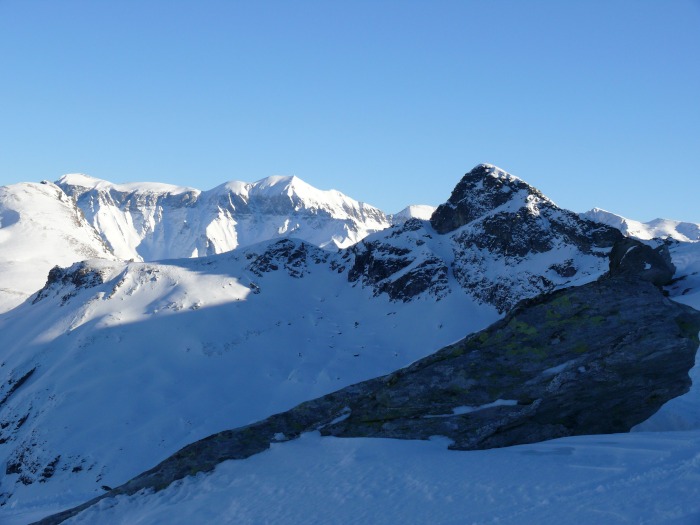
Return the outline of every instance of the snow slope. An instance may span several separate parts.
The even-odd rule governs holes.
[[[656,238],[671,238],[679,241],[690,242],[700,241],[700,224],[679,221],[666,219],[657,219],[644,223],[629,219],[623,217],[599,208],[595,208],[582,214],[585,218],[612,226],[620,230],[623,234],[643,240],[650,240]]]
[[[66,266],[83,259],[99,257],[115,259],[111,252],[68,197],[56,185],[46,182],[41,184],[23,183],[0,187],[0,312],[6,311],[19,304],[44,285],[49,270],[55,265]]]
[[[266,240],[284,237],[297,237],[318,246],[334,249],[351,245],[372,232],[386,228],[391,224],[383,212],[371,206],[356,201],[335,190],[326,191],[318,190],[296,177],[272,176],[253,183],[230,181],[208,191],[151,183],[115,184],[81,174],[69,174],[56,182],[77,204],[114,253],[121,258],[148,261],[169,258],[195,257],[220,253]]]
[[[653,524],[696,525],[700,520],[700,431],[677,433],[654,433],[575,437],[507,448],[467,452],[447,451],[445,440],[423,441],[403,441],[361,438],[343,439],[307,434],[295,441],[273,444],[270,450],[241,461],[228,461],[219,465],[213,473],[189,477],[160,492],[105,500],[65,523],[99,525],[169,525],[199,523],[242,524],[282,523],[288,525],[315,523],[392,525],[533,524],[569,525],[590,524]],[[10,524],[40,517],[39,512],[10,516]]]
[[[34,304],[29,302],[0,317],[0,361],[6,381],[0,388],[0,398],[10,395],[2,409],[0,462],[9,466],[0,486],[8,501],[0,513],[15,506],[50,505],[70,499],[77,504],[102,492],[101,485],[119,485],[190,442],[224,429],[244,425],[342,387],[399,368],[499,318],[493,307],[481,306],[459,288],[438,303],[427,294],[408,303],[394,303],[385,295],[375,296],[372,289],[349,285],[346,273],[337,271],[341,256],[292,241],[280,241],[292,250],[288,258],[269,257],[271,243],[212,257],[155,263],[89,262],[55,278]],[[29,373],[29,378],[14,392],[11,388]]]

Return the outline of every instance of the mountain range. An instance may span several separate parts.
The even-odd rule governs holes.
[[[673,280],[664,284],[667,295],[679,302],[700,308],[700,257],[696,225],[669,221],[635,223],[597,209],[582,215],[558,207],[540,191],[493,165],[476,166],[459,181],[447,202],[436,208],[412,206],[392,216],[335,192],[318,191],[297,178],[274,177],[251,183],[229,182],[206,192],[159,184],[118,185],[81,175],[67,175],[55,183],[13,185],[0,189],[0,279],[0,367],[4,378],[0,387],[0,457],[6,466],[0,486],[0,509],[12,509],[17,523],[84,502],[131,479],[182,448],[215,433],[253,423],[354,384],[394,372],[502,319],[519,304],[566,288],[593,283],[608,273],[612,248],[633,236],[667,256],[676,269]],[[695,424],[690,415],[698,394],[694,387],[689,394],[670,402],[646,424],[662,429]],[[652,272],[645,261],[635,272]]]

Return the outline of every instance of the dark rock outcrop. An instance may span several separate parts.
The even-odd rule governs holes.
[[[510,314],[490,327],[392,374],[351,386],[245,427],[221,432],[186,447],[147,472],[104,495],[74,509],[42,520],[43,524],[60,523],[103,498],[148,489],[160,490],[174,481],[197,472],[210,470],[224,460],[245,458],[269,448],[269,443],[296,438],[303,432],[318,430],[324,435],[349,437],[364,436],[422,440],[436,435],[447,436],[453,443],[450,448],[463,450],[501,447],[572,435],[623,432],[648,418],[670,399],[686,392],[691,384],[687,372],[692,367],[699,342],[700,312],[667,299],[654,283],[627,270],[623,255],[614,268],[624,268],[587,285],[561,290],[521,302]],[[645,269],[654,260],[643,262]]]
[[[614,245],[610,255],[610,273],[614,275],[633,275],[642,280],[650,282],[657,286],[663,286],[670,283],[676,270],[672,262],[668,247],[664,244],[654,248],[633,238],[625,238]]]
[[[439,234],[447,234],[476,221],[480,223],[479,234],[470,239],[480,247],[501,253],[522,257],[530,253],[539,253],[550,250],[558,239],[565,239],[569,242],[575,244],[587,253],[596,247],[609,247],[623,237],[617,229],[585,219],[570,211],[559,208],[538,189],[492,165],[480,164],[464,175],[453,191],[448,201],[437,208],[430,220],[432,226]]]
[[[385,293],[394,301],[407,302],[426,292],[438,301],[450,292],[448,280],[449,270],[448,263],[430,248],[425,242],[432,236],[425,228],[426,222],[415,219],[410,219],[404,223],[393,227],[388,235],[363,241],[345,251],[342,259],[352,262],[348,272],[348,280],[352,283],[358,282],[374,288],[374,296]]]
[[[58,266],[54,266],[49,272],[46,284],[37,294],[33,301],[35,303],[53,294],[64,293],[62,297],[63,304],[79,290],[98,286],[104,283],[104,276],[99,270],[93,267],[88,263],[83,261],[74,264],[67,268],[62,268]],[[70,291],[63,293],[68,289]]]
[[[247,268],[254,274],[259,277],[266,273],[272,272],[284,268],[290,277],[301,278],[308,272],[308,268],[311,263],[319,264],[327,261],[329,256],[328,252],[307,243],[286,239],[271,244],[264,252],[259,254],[252,250],[246,253],[246,258],[251,261]]]

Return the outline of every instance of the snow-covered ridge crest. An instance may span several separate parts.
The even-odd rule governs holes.
[[[646,222],[632,220],[600,208],[594,208],[589,211],[581,214],[582,217],[617,228],[625,235],[643,240],[650,240],[656,238],[669,238],[683,242],[700,242],[700,224],[659,218]]]
[[[86,191],[93,190],[114,190],[121,193],[144,192],[179,194],[189,192],[200,193],[200,190],[189,187],[183,187],[166,183],[148,182],[125,183],[117,184],[81,173],[65,174],[56,181],[56,185],[62,187],[67,186],[75,188],[74,193],[80,193],[79,187]]]
[[[255,182],[230,181],[206,191],[158,183],[115,184],[80,174],[62,176],[56,183],[74,200],[90,222],[117,256],[125,259],[150,260],[204,256],[223,252],[275,238],[296,237],[321,247],[335,249],[354,244],[370,233],[384,229],[390,225],[388,217],[378,209],[350,198],[335,190],[318,190],[295,176],[271,176]]]

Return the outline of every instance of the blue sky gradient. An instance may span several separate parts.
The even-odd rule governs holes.
[[[661,216],[700,223],[700,2],[691,0],[612,0],[314,1],[0,0],[0,184],[56,178],[65,173],[80,172],[115,182],[158,181],[207,189],[228,180],[255,180],[271,175],[296,175],[320,189],[334,188],[392,213],[411,203],[438,204],[446,200],[462,174],[481,161],[495,164],[534,185],[560,205],[581,212],[596,206],[642,221]]]

